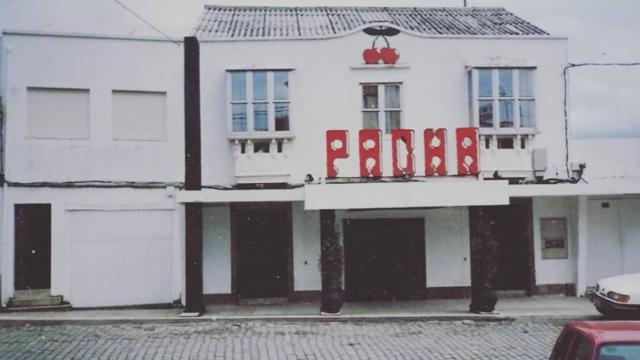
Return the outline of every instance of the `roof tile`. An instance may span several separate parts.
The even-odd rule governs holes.
[[[393,24],[405,30],[427,35],[517,36],[548,35],[545,31],[507,11],[503,8],[455,8],[359,7],[266,7],[205,5],[205,9],[195,28],[195,35],[202,39],[281,39],[298,38],[309,39],[335,37],[343,35],[364,25],[382,22]]]

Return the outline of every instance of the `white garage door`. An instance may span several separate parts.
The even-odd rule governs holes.
[[[602,199],[600,200],[590,200],[588,204],[588,217],[587,272],[588,286],[595,286],[596,282],[603,278],[627,273],[640,272],[640,220],[640,199]]]
[[[108,211],[70,211],[71,227],[71,296],[69,300],[74,307],[90,307],[169,303],[175,295],[171,290],[173,268],[172,253],[172,210],[110,210]]]

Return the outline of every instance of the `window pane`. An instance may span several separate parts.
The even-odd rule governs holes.
[[[388,108],[400,108],[400,86],[398,85],[385,85],[385,107]]]
[[[600,347],[598,359],[636,359],[640,358],[640,344],[607,344]]]
[[[288,87],[288,72],[284,71],[274,71],[274,96],[275,100],[289,100]]]
[[[505,101],[499,101],[500,115],[500,128],[509,127],[513,127],[513,101],[509,100],[510,101]]]
[[[254,131],[268,131],[268,108],[267,104],[254,104]]]
[[[493,94],[492,89],[492,71],[487,69],[482,70],[478,70],[479,94],[480,97],[492,97]]]
[[[535,127],[535,104],[534,100],[520,100],[520,127],[524,127],[533,128]]]
[[[289,131],[289,104],[275,104],[275,131]]]
[[[246,79],[245,72],[231,72],[232,92],[232,101],[242,101],[246,100]]]
[[[398,129],[401,127],[400,120],[400,111],[386,111],[385,120],[385,133],[390,134],[392,129]]]
[[[267,72],[263,71],[253,72],[253,100],[267,100]]]
[[[379,128],[378,123],[378,112],[363,112],[363,129],[377,129]]]
[[[246,104],[232,104],[232,126],[234,132],[242,132],[247,131],[247,115]]]
[[[366,109],[378,109],[378,85],[363,85],[362,90],[363,88],[363,107]]]
[[[489,100],[480,100],[479,103],[479,119],[480,127],[493,127],[493,101]]]
[[[534,97],[533,90],[533,69],[520,69],[519,72],[519,97]]]
[[[499,72],[499,95],[502,97],[513,97],[513,71],[510,69],[500,69]]]

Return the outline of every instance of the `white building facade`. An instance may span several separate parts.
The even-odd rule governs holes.
[[[344,250],[344,286],[348,301],[419,299],[470,297],[474,274],[491,271],[493,289],[524,295],[555,293],[580,296],[602,276],[639,271],[640,239],[637,170],[639,164],[623,155],[637,140],[619,147],[569,139],[565,105],[565,68],[568,64],[567,38],[552,36],[503,9],[461,8],[268,8],[207,6],[196,29],[199,46],[201,190],[185,190],[185,150],[190,140],[185,132],[184,45],[153,39],[5,32],[2,41],[4,121],[4,185],[2,191],[2,305],[28,289],[46,289],[78,308],[162,304],[183,301],[190,285],[184,269],[192,262],[185,244],[185,206],[202,204],[202,293],[205,301],[230,303],[316,301],[322,288],[320,212],[329,213]],[[362,52],[373,47],[394,49],[399,58],[386,54],[387,63],[366,64]],[[494,270],[485,270],[481,255],[487,246],[493,246]],[[587,163],[582,181],[579,163]],[[338,142],[328,132],[337,130]]]

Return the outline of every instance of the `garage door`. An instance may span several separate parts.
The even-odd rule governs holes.
[[[588,217],[587,272],[588,286],[594,286],[599,279],[620,274],[640,272],[640,228],[640,199],[602,199],[600,200],[590,200],[588,204]]]
[[[69,211],[71,223],[71,296],[69,300],[74,307],[92,307],[168,303],[177,295],[172,293],[173,254],[172,235],[173,210],[128,210],[86,211]]]

